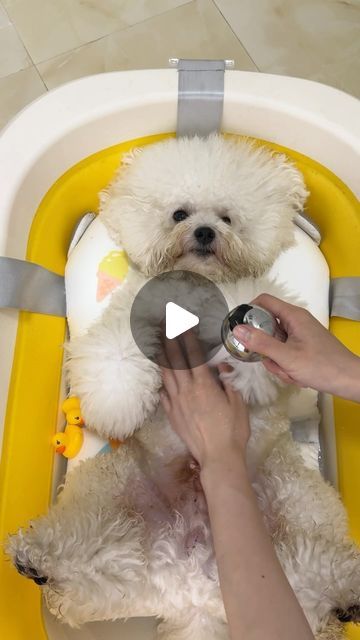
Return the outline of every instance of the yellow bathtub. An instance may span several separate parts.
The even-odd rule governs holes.
[[[11,124],[0,139],[0,173],[2,161],[9,176],[9,183],[0,202],[6,212],[0,253],[29,260],[64,275],[67,250],[73,228],[84,211],[97,211],[97,193],[109,182],[124,152],[137,145],[150,144],[172,134],[176,109],[176,70],[152,72],[130,72],[86,78],[61,88],[32,105]],[[57,429],[64,339],[66,331],[65,319],[32,313],[3,311],[0,320],[5,349],[1,364],[3,389],[1,398],[4,424],[0,473],[0,540],[48,509],[53,482],[54,456],[51,438]],[[351,165],[348,173],[338,169],[338,163],[352,164],[360,148],[344,134],[341,141],[329,135],[329,162],[323,148],[316,152],[316,141],[306,142],[292,128],[303,123],[292,102],[292,95],[307,90],[309,103],[313,82],[291,79],[236,72],[231,72],[225,83],[224,129],[230,133],[250,135],[290,156],[302,171],[310,194],[308,213],[319,226],[322,236],[321,249],[329,266],[331,278],[360,276],[360,209]],[[348,512],[352,535],[360,542],[360,405],[337,398],[328,398],[323,416],[324,452],[328,476],[337,483]],[[43,640],[57,636],[45,628],[41,604],[41,591],[32,581],[24,580],[1,553],[0,560],[0,637],[9,640]],[[360,334],[358,321],[332,317],[329,328],[348,348],[360,355]],[[72,121],[52,130],[50,120],[72,107]],[[318,105],[318,91],[331,92],[348,104],[348,96],[316,84],[313,111]],[[46,141],[34,152],[35,131],[28,129],[32,121]],[[263,124],[255,126],[261,110],[269,111],[268,136]],[[85,108],[85,99],[96,87],[99,105]],[[320,124],[306,113],[309,124],[307,136]],[[336,436],[336,462],[331,455],[332,428]],[[349,627],[348,638],[360,638],[360,630]],[[324,124],[318,144],[323,145],[326,137]],[[286,104],[291,117],[286,124]],[[349,111],[356,110],[350,98]],[[128,637],[140,638],[133,630]],[[248,112],[253,97],[253,113]],[[262,97],[267,88],[267,103]],[[333,134],[337,129],[332,121]]]

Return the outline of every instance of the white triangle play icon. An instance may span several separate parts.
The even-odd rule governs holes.
[[[190,329],[199,324],[199,318],[182,307],[172,302],[168,302],[166,305],[166,336],[169,340],[175,338]]]

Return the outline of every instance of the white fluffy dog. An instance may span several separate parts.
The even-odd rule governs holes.
[[[204,496],[190,454],[170,428],[159,405],[160,368],[141,354],[131,335],[129,319],[133,297],[148,278],[166,271],[184,269],[202,274],[220,285],[230,309],[264,291],[283,297],[287,294],[265,276],[280,252],[293,242],[293,215],[303,207],[307,194],[301,174],[285,157],[254,146],[214,135],[207,139],[170,139],[130,154],[109,189],[102,193],[100,215],[115,240],[125,248],[133,267],[124,287],[114,293],[109,307],[87,333],[68,344],[68,369],[72,394],[79,395],[86,424],[104,436],[129,440],[115,452],[86,460],[67,476],[65,485],[50,512],[10,539],[9,550],[19,572],[40,584],[51,613],[74,626],[90,621],[149,615],[159,616],[158,637],[170,640],[225,640],[228,636]],[[280,561],[318,640],[333,640],[341,638],[345,621],[358,619],[360,610],[360,553],[348,536],[346,515],[338,495],[315,470],[307,468],[290,432],[286,406],[290,391],[259,363],[244,364],[223,353],[218,355],[234,367],[228,375],[234,387],[241,391],[250,408],[251,437],[248,447],[248,464],[255,491]],[[143,324],[156,348],[150,317]]]

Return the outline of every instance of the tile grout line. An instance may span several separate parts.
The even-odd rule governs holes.
[[[127,25],[121,28],[118,28],[110,32],[99,37],[79,45],[68,50],[57,54],[49,58],[45,58],[36,62],[34,62],[24,44],[24,46],[29,55],[31,60],[35,66],[45,63],[50,62],[55,59],[61,56],[67,55],[88,45],[93,44],[102,40],[106,38],[114,35],[143,24],[153,19],[155,19],[173,11],[175,11],[183,7],[196,2],[196,0],[188,0],[181,4],[176,7],[171,8],[149,17],[136,23]],[[39,73],[41,78],[40,71]],[[11,20],[10,15],[9,18]],[[15,30],[16,28],[14,24]]]
[[[230,23],[222,12],[219,6],[217,5],[216,0],[211,0],[211,1],[214,6],[226,23],[237,40],[239,42],[258,72],[262,72],[258,66],[249,52],[235,32]]]
[[[8,12],[1,1],[0,3],[6,13],[20,40],[30,60],[46,90],[49,91],[49,88],[38,67],[38,65],[49,62],[65,55],[69,55],[82,48],[88,45],[93,44],[116,34],[120,34],[125,31],[136,27],[147,22],[191,4],[196,4],[196,0],[190,0],[160,13],[135,23],[113,31],[109,33],[89,41],[66,51],[44,59],[35,62],[27,48]],[[239,42],[246,54],[254,65],[257,71],[261,71],[260,70],[246,48],[236,34],[228,21],[217,5],[215,0],[209,0],[215,9],[228,26],[238,42]]]
[[[25,70],[28,69],[34,68],[42,83],[47,91],[49,90],[36,65],[18,30],[15,23],[13,21],[2,1],[0,0],[0,4],[3,9],[8,17],[8,18],[25,50],[28,56],[31,63],[28,67],[26,67],[6,76],[4,76],[5,78]]]
[[[35,63],[34,65],[34,69],[35,67],[36,72],[44,86],[47,92],[49,91],[49,88],[46,83],[45,80],[41,74],[39,69],[38,68],[38,67]]]
[[[100,37],[82,44],[67,51],[62,53],[57,54],[48,58],[42,60],[35,63],[32,59],[30,55],[30,57],[37,72],[47,91],[50,90],[46,83],[46,82],[39,69],[38,65],[45,63],[50,62],[61,56],[74,53],[74,52],[79,50],[88,45],[93,44],[102,40],[106,38],[122,32],[135,27],[148,21],[159,17],[193,3],[197,0],[189,0],[177,6],[145,19],[135,23],[113,31]],[[124,52],[125,56],[126,54],[125,50]]]

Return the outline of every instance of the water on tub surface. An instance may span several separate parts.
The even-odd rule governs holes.
[[[154,640],[156,631],[157,621],[153,618],[135,618],[131,619],[126,622],[119,621],[113,622],[95,622],[86,624],[80,629],[73,629],[57,620],[50,614],[45,606],[43,606],[43,614],[46,628],[49,640],[120,640]]]

